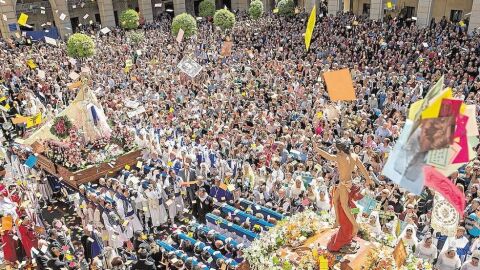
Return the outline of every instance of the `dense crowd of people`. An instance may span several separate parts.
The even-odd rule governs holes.
[[[25,46],[0,40],[1,84],[6,98],[0,105],[11,107],[0,122],[6,123],[17,114],[34,115],[41,111],[45,121],[52,119],[68,105],[77,93],[67,88],[70,73],[87,66],[90,71],[90,83],[112,126],[126,127],[135,132],[135,143],[143,149],[142,165],[123,170],[116,178],[100,179],[98,184],[80,186],[78,196],[69,196],[83,225],[77,241],[60,219],[52,222],[46,232],[31,232],[26,216],[19,228],[2,234],[5,261],[17,267],[27,259],[35,259],[36,269],[127,269],[193,269],[233,267],[242,261],[241,249],[219,239],[205,237],[205,242],[230,260],[219,262],[200,250],[196,259],[181,260],[183,255],[169,252],[156,241],[165,240],[189,254],[197,254],[195,248],[171,236],[172,229],[189,233],[188,225],[192,219],[199,224],[207,224],[205,214],[216,211],[226,202],[273,224],[277,221],[238,204],[241,197],[285,215],[309,208],[319,212],[331,212],[330,193],[337,180],[335,165],[316,153],[314,145],[335,153],[335,142],[342,138],[348,140],[352,152],[358,155],[375,181],[374,185],[366,185],[357,177],[355,184],[362,194],[374,197],[381,206],[363,221],[377,234],[394,231],[397,220],[408,224],[400,236],[418,257],[430,260],[438,270],[460,269],[464,270],[479,269],[480,229],[479,173],[480,161],[476,159],[449,177],[468,198],[465,217],[453,238],[437,234],[430,225],[434,193],[427,189],[419,196],[406,192],[381,175],[381,170],[401,131],[410,104],[419,99],[444,74],[446,85],[454,90],[454,96],[470,104],[480,104],[480,36],[444,19],[423,29],[399,19],[377,22],[346,13],[335,17],[322,15],[318,18],[309,52],[305,52],[303,35],[308,14],[299,14],[291,19],[268,14],[257,21],[248,20],[240,15],[233,30],[223,33],[208,22],[199,22],[198,35],[179,44],[170,33],[171,19],[163,17],[143,27],[145,38],[139,45],[130,44],[124,31],[115,28],[107,35],[87,28],[88,33],[95,35],[96,53],[94,57],[74,62],[67,56],[64,43],[56,47],[40,42]],[[330,102],[322,76],[323,71],[350,68],[357,97],[355,102]],[[195,59],[204,69],[194,78],[189,78],[175,67],[185,55]],[[31,130],[19,124],[9,128],[2,125],[4,142],[30,134]],[[237,225],[257,233],[264,229],[232,216],[224,216]],[[124,105],[129,101],[138,102],[146,108],[144,113],[131,117],[127,114],[131,109]],[[227,35],[234,42],[231,56],[219,55]],[[37,71],[24,64],[31,58],[47,76],[40,78]],[[6,194],[0,197],[0,208],[15,205]],[[134,58],[134,64],[128,73],[124,72],[125,61]],[[51,193],[44,182],[42,195],[48,200]]]

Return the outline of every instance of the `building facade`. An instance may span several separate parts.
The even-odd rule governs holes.
[[[17,36],[25,31],[47,31],[52,26],[56,27],[61,37],[65,37],[74,32],[80,26],[95,23],[99,24],[103,27],[113,27],[118,25],[119,14],[129,8],[137,10],[144,21],[149,22],[155,17],[164,12],[169,12],[175,15],[185,12],[194,15],[198,14],[198,7],[200,0],[0,0],[0,29],[3,37]],[[318,8],[322,1],[327,5],[329,14],[335,14],[340,11],[349,11],[359,15],[363,15],[379,21],[386,16],[401,16],[417,20],[418,25],[427,26],[433,17],[438,22],[443,16],[448,20],[457,22],[469,18],[469,31],[480,27],[480,0],[294,0],[296,4],[308,12],[315,4]],[[217,8],[227,7],[232,10],[247,10],[251,0],[216,0]],[[27,26],[18,26],[17,21],[21,13],[28,14]],[[276,0],[262,0],[267,12],[274,9]]]
[[[328,0],[329,14],[334,14],[339,11],[352,12],[357,15],[364,15],[376,20],[380,20],[389,15],[393,17],[401,16],[404,18],[409,18],[417,21],[417,25],[424,26],[428,26],[433,18],[437,22],[444,18],[451,22],[469,21],[469,31],[480,28],[480,0]]]

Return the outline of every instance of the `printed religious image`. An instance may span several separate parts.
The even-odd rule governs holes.
[[[426,151],[435,149],[439,149],[448,147],[453,141],[453,137],[455,126],[454,117],[441,117],[437,118],[427,119],[422,119],[421,122],[420,147],[421,151]]]

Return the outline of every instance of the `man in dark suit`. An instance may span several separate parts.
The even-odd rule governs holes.
[[[147,259],[149,254],[148,255],[148,251],[144,248],[140,248],[137,253],[138,255],[138,260],[133,266],[131,269],[134,270],[155,270],[157,269],[154,263],[154,262],[151,261]]]
[[[192,215],[196,218],[199,223],[206,224],[206,214],[211,212],[213,209],[213,199],[206,192],[204,188],[200,188],[198,192],[197,198],[194,198],[196,199],[192,201]]]
[[[179,170],[178,176],[182,179],[184,183],[191,182],[197,180],[196,174],[195,170],[191,169],[189,163],[185,163],[183,169]],[[196,193],[198,189],[198,185],[196,184],[192,184],[194,185],[185,185],[186,190],[188,198],[188,200],[187,200],[190,205],[195,198],[195,193]]]

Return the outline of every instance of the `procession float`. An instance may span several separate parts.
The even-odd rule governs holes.
[[[405,247],[402,241],[398,241],[395,232],[378,234],[371,231],[367,219],[362,217],[358,218],[366,222],[360,222],[359,236],[353,240],[358,244],[358,248],[353,253],[331,252],[326,247],[332,235],[338,230],[333,227],[335,217],[325,211],[317,213],[310,210],[305,211],[288,217],[278,222],[276,226],[264,232],[247,247],[243,250],[245,261],[239,269],[250,270],[268,269],[277,270],[326,270],[330,269],[341,270],[377,270],[384,269],[388,270],[401,269],[432,269],[431,264],[423,260],[415,258],[412,251]]]
[[[102,105],[98,101],[94,92],[88,87],[88,79],[84,77],[80,80],[82,84],[74,101],[60,113],[45,123],[31,134],[24,140],[17,140],[19,146],[16,150],[16,154],[25,160],[27,166],[35,166],[65,181],[73,187],[77,187],[82,184],[99,179],[100,177],[113,176],[120,170],[136,163],[141,154],[135,143],[135,131],[124,127],[116,126],[112,129],[106,119]]]

